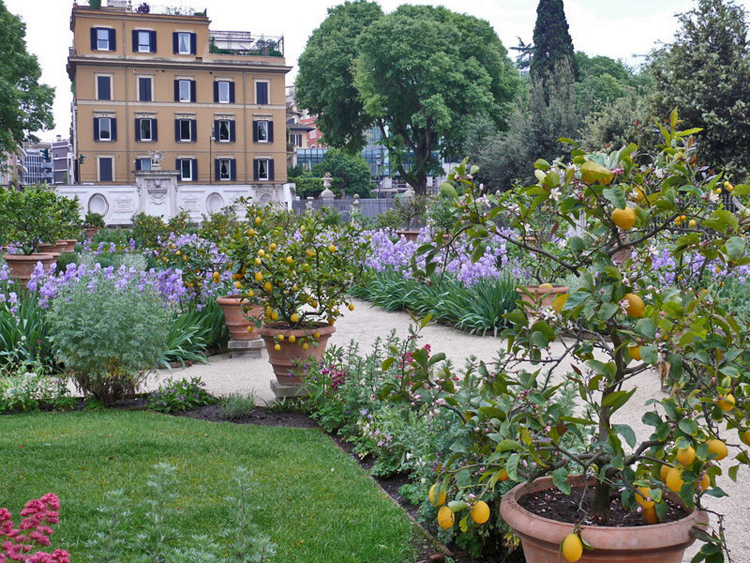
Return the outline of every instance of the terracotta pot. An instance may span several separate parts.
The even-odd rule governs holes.
[[[319,361],[324,354],[328,339],[336,330],[334,326],[322,323],[313,328],[299,329],[284,328],[284,323],[271,323],[260,328],[259,333],[263,339],[268,353],[269,359],[279,384],[289,386],[302,386],[302,381],[299,376],[292,374],[292,370],[298,361],[307,359]],[[276,340],[279,335],[284,335],[284,340],[279,342]],[[289,342],[289,337],[293,335],[295,339],[295,343]],[[306,342],[309,346],[308,351],[302,348]],[[320,333],[318,337],[313,336],[316,332]],[[280,349],[276,350],[276,343]]]
[[[93,239],[96,235],[100,229],[100,228],[96,227],[94,228],[86,228],[84,229],[86,238],[90,240],[94,240]]]
[[[412,230],[397,230],[396,233],[397,235],[402,236],[408,241],[412,241],[412,242],[416,241],[418,237],[420,232]]]
[[[75,251],[75,247],[79,240],[75,239],[63,239],[62,241],[58,241],[58,243],[60,242],[64,242],[65,244],[65,249],[62,251],[65,253],[72,253]]]
[[[51,254],[45,253],[35,253],[30,255],[14,254],[6,254],[2,257],[8,265],[10,272],[10,276],[23,284],[29,281],[35,269],[38,262],[41,262],[45,271],[48,271],[51,264],[55,261],[55,257]]]
[[[695,511],[683,519],[668,523],[630,527],[580,526],[581,537],[595,549],[583,553],[580,563],[681,563],[685,549],[696,540],[689,532],[695,526],[705,526],[708,521],[707,513]],[[545,477],[515,487],[502,498],[500,513],[502,517],[521,539],[525,557],[527,563],[558,563],[564,560],[559,552],[561,541],[572,532],[575,524],[556,521],[533,514],[519,505],[518,500],[528,494],[555,488],[551,477]],[[582,486],[581,478],[570,478],[572,486]]]
[[[256,317],[260,316],[262,312],[262,308],[257,306],[247,308],[248,301],[237,294],[217,298],[217,302],[221,307],[223,311],[225,319],[225,323],[232,337],[237,340],[255,340],[261,338],[257,331],[249,332],[248,329],[251,324],[247,317]]]
[[[46,253],[51,254],[57,259],[62,253],[66,251],[67,243],[63,241],[58,241],[55,243],[45,243],[39,244],[38,249],[40,253]]]
[[[554,286],[550,288],[541,287],[537,285],[529,285],[527,286],[518,287],[515,289],[525,303],[536,304],[541,302],[541,306],[546,307],[552,306],[555,299],[558,295],[571,292],[569,286]]]

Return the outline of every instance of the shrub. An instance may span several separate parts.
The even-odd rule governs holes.
[[[253,393],[247,394],[233,393],[221,399],[221,406],[224,417],[228,420],[239,420],[248,417],[256,408],[256,400]]]
[[[296,178],[289,178],[289,182],[295,183],[296,187],[296,193],[300,198],[305,199],[308,197],[313,197],[317,198],[324,189],[322,178],[294,177]]]
[[[0,368],[0,413],[10,413],[36,411],[44,407],[49,407],[56,410],[71,408],[78,400],[69,396],[67,387],[64,381],[46,375],[46,368],[40,361],[31,362],[11,362],[11,365],[5,368]]]
[[[138,213],[132,217],[132,235],[136,245],[140,248],[151,249],[156,248],[159,244],[159,239],[168,236],[169,230],[167,226],[163,221],[162,217],[151,216],[144,213]]]
[[[143,283],[139,277],[117,277],[93,270],[61,287],[48,315],[56,357],[65,364],[66,370],[72,376],[80,390],[108,405],[125,396],[133,394],[146,377],[146,371],[155,366],[166,345],[170,314],[161,295],[152,284]]]
[[[204,389],[205,385],[197,376],[189,380],[185,378],[175,381],[171,379],[159,386],[157,390],[150,394],[148,400],[148,408],[162,413],[181,412],[216,402],[215,398]]]

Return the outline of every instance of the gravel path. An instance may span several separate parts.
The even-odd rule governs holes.
[[[226,356],[212,356],[208,364],[173,370],[172,374],[163,369],[149,386],[153,388],[162,379],[200,376],[211,393],[218,395],[226,395],[233,392],[252,393],[261,401],[269,402],[275,399],[269,385],[274,376],[265,352],[260,359],[233,359]],[[353,340],[359,343],[361,353],[367,354],[376,338],[385,336],[393,329],[400,338],[408,336],[409,316],[402,312],[386,312],[363,301],[355,300],[355,312],[349,312],[336,324],[337,330],[329,342],[343,347]],[[750,563],[750,535],[743,532],[750,513],[750,482],[747,469],[742,469],[737,484],[725,476],[719,478],[719,486],[729,494],[728,498],[711,500],[709,507],[726,514],[726,533],[735,563]],[[503,343],[497,338],[473,336],[444,326],[433,325],[423,329],[421,342],[430,344],[434,352],[444,352],[457,368],[463,367],[466,359],[472,356],[490,363]],[[633,383],[639,389],[630,403],[632,409],[619,411],[617,422],[631,425],[639,436],[648,429],[639,421],[643,411],[635,407],[644,403],[649,399],[664,397],[656,373],[648,372],[639,376]],[[725,471],[730,466],[731,454],[723,463]],[[685,558],[686,563],[698,549],[693,548]]]

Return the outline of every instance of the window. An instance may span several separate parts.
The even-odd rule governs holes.
[[[196,137],[197,123],[195,119],[180,118],[175,120],[175,142],[196,142]]]
[[[269,86],[268,82],[264,81],[259,81],[255,83],[256,87],[256,104],[261,105],[265,105],[269,103]]]
[[[151,157],[142,157],[135,159],[134,165],[135,163],[135,170],[151,170],[152,162]]]
[[[224,80],[214,82],[214,103],[235,103],[235,86],[233,82]]]
[[[214,120],[214,140],[221,142],[235,142],[235,124],[234,120],[226,119]]]
[[[253,163],[254,165],[254,180],[258,181],[273,180],[274,178],[274,161],[271,159],[260,158],[262,159],[255,159]]]
[[[116,141],[116,119],[109,117],[94,117],[94,139],[97,141]]]
[[[187,158],[178,158],[177,161],[176,167],[180,174],[180,179],[183,181],[197,181],[197,159]]]
[[[195,80],[185,79],[179,79],[174,81],[175,97],[175,102],[196,102],[196,84]]]
[[[112,157],[98,157],[98,180],[101,182],[111,182],[114,180],[113,159]]]
[[[95,51],[115,51],[116,35],[114,29],[106,28],[91,28],[91,49]]]
[[[228,180],[236,180],[236,161],[231,158],[218,158],[215,162],[215,178],[217,181]]]
[[[302,135],[298,133],[292,133],[294,134],[290,134],[290,140],[293,146],[296,147],[302,147]]]
[[[175,32],[173,35],[173,50],[174,54],[188,55],[192,55],[196,54],[196,34],[188,32]]]
[[[135,129],[136,141],[146,142],[158,140],[157,129],[157,122],[155,118],[135,118]]]
[[[97,88],[97,100],[112,100],[112,77],[107,75],[97,75],[97,80],[96,84]]]
[[[269,143],[273,142],[273,122],[269,120],[257,120],[253,122],[253,142],[260,143]]]
[[[133,52],[140,53],[156,53],[156,32],[147,30],[133,30],[132,34]]]
[[[153,98],[153,81],[152,77],[138,76],[138,100],[144,102],[151,102]]]

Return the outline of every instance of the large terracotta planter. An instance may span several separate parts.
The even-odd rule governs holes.
[[[404,237],[406,241],[416,242],[421,231],[415,230],[396,230],[396,234],[401,237]]]
[[[555,299],[558,295],[565,294],[570,292],[570,287],[566,286],[541,287],[537,285],[531,285],[516,288],[517,292],[525,303],[535,304],[541,302],[541,306],[548,307],[552,306]]]
[[[53,254],[41,253],[35,253],[30,255],[16,254],[7,254],[3,255],[3,260],[7,263],[10,270],[10,276],[23,284],[27,283],[30,280],[38,262],[41,262],[45,271],[48,271],[55,258]]]
[[[704,512],[694,511],[688,516],[678,521],[661,524],[629,527],[580,526],[581,537],[595,549],[584,552],[580,563],[681,563],[685,549],[696,540],[690,533],[693,527],[707,524],[709,518]],[[556,521],[533,514],[519,505],[518,500],[528,494],[555,488],[551,477],[544,477],[529,483],[523,483],[515,487],[502,498],[500,513],[502,517],[521,539],[525,557],[527,563],[558,563],[564,560],[559,552],[561,542],[569,534],[573,532],[574,524]],[[570,478],[573,487],[582,485],[581,478]]]
[[[237,294],[217,298],[217,303],[221,306],[225,319],[225,323],[233,339],[242,341],[259,339],[260,337],[257,331],[249,332],[249,328],[251,324],[247,317],[256,317],[260,316],[263,308],[256,306],[248,308],[248,301]]]
[[[90,228],[84,228],[85,236],[88,240],[92,240],[96,236],[100,229],[99,227],[94,227]]]
[[[40,253],[45,253],[52,254],[56,259],[64,252],[66,252],[67,242],[63,241],[58,241],[55,243],[45,243],[39,244],[38,249]]]
[[[318,326],[307,329],[296,329],[284,328],[284,323],[273,323],[260,327],[259,334],[263,338],[269,358],[279,384],[286,386],[294,386],[301,387],[303,382],[300,377],[291,373],[294,366],[301,360],[320,360],[324,353],[329,338],[336,331],[334,326],[322,323]],[[289,341],[290,335],[295,337],[295,343]],[[306,343],[309,345],[306,351],[302,345]],[[283,342],[278,340],[280,335],[284,336]],[[275,350],[278,343],[280,350]],[[315,333],[319,334],[315,338]]]
[[[75,247],[79,240],[75,239],[63,239],[57,242],[59,243],[63,242],[65,243],[65,247],[63,251],[65,253],[72,253],[75,251]]]

